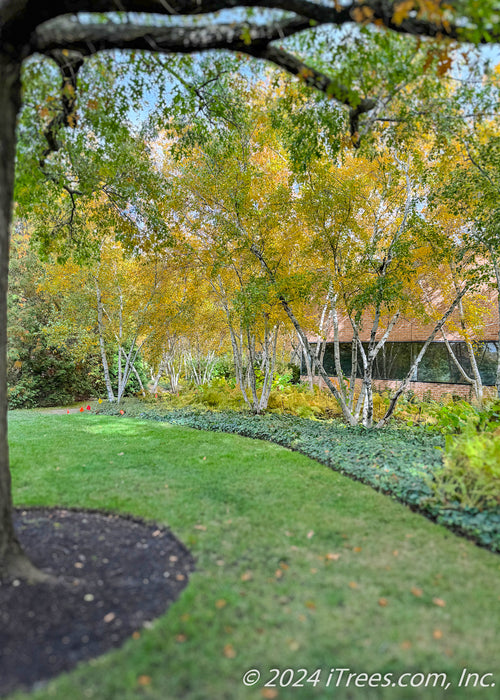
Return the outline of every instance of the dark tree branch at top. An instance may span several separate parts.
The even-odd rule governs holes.
[[[332,7],[308,0],[54,0],[42,3],[34,0],[0,0],[0,51],[21,59],[35,52],[46,54],[67,51],[87,56],[105,50],[132,49],[171,54],[178,53],[191,53],[220,49],[243,53],[272,62],[287,71],[300,77],[309,85],[323,92],[349,108],[350,131],[356,144],[359,127],[359,116],[376,107],[376,100],[362,98],[339,80],[329,77],[272,43],[321,24],[375,23],[398,32],[429,37],[461,37],[460,33],[445,15],[453,9],[452,1],[429,19],[416,10],[401,10],[401,0],[366,0]],[[239,7],[258,7],[292,12],[296,17],[260,24],[207,24],[203,26],[157,26],[154,15],[198,15]],[[149,15],[149,22],[135,21],[121,22],[114,18],[102,23],[75,20],[76,14],[81,13],[140,13]]]
[[[76,103],[77,79],[78,73],[84,62],[84,57],[79,52],[61,51],[54,51],[49,55],[57,63],[61,76],[61,83],[60,94],[61,98],[60,109],[50,121],[44,130],[44,135],[48,144],[47,148],[42,154],[40,161],[40,166],[43,170],[45,165],[45,161],[49,154],[60,149],[61,146],[57,137],[58,132],[61,127],[71,126],[71,119],[75,109]]]
[[[88,56],[99,51],[115,49],[138,49],[168,53],[186,53],[226,48],[233,51],[247,51],[251,47],[256,50],[264,48],[269,42],[289,37],[310,27],[309,20],[301,18],[265,25],[239,24],[218,24],[190,27],[177,26],[163,27],[140,23],[110,23],[101,24],[75,22],[67,18],[61,18],[41,26],[32,34],[29,44],[30,53],[36,52],[47,53],[57,50],[73,50]]]
[[[415,0],[415,9],[404,9],[402,0],[356,0],[346,4],[325,4],[308,0],[43,0],[0,0],[0,46],[7,53],[25,50],[29,43],[29,37],[41,24],[65,15],[75,15],[79,13],[136,13],[154,15],[194,16],[217,12],[225,9],[256,8],[279,10],[322,24],[343,25],[347,23],[373,23],[403,34],[426,37],[449,38],[467,41],[472,37],[475,42],[500,41],[500,31],[494,20],[482,29],[483,35],[473,37],[478,25],[468,17],[466,9],[461,12],[453,1],[438,3],[432,15],[426,14],[424,4]],[[484,35],[486,29],[489,35]]]
[[[278,24],[259,26],[242,24],[205,26],[193,28],[179,27],[154,27],[131,24],[83,24],[63,18],[42,26],[32,35],[31,50],[47,54],[57,51],[76,52],[82,55],[90,55],[102,50],[119,49],[139,49],[169,54],[178,53],[188,53],[213,49],[226,49],[250,55],[256,58],[267,60],[302,79],[309,85],[327,94],[351,109],[351,121],[356,119],[361,113],[371,110],[377,103],[372,99],[361,99],[345,85],[312,68],[296,57],[281,48],[271,45],[273,41],[286,38],[309,27],[309,21],[299,18]]]

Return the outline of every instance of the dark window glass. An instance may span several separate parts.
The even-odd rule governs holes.
[[[417,377],[418,381],[427,382],[452,383],[460,383],[463,381],[459,372],[453,362],[445,344],[440,342],[430,344],[417,370]],[[455,346],[455,354],[459,354]],[[460,355],[458,359],[464,360]]]
[[[475,347],[475,353],[478,365],[478,368],[484,385],[494,386],[496,382],[498,351],[498,344],[493,342],[478,343],[478,347]]]
[[[414,348],[415,343],[395,342],[386,342],[375,358],[375,363],[373,375],[375,379],[388,379],[392,380],[403,379],[409,371],[416,354],[420,349]]]
[[[374,379],[401,380],[406,376],[412,364],[423,346],[423,342],[387,342],[376,357],[373,375]],[[419,365],[416,376],[411,380],[421,382],[467,384],[452,359],[444,342],[433,342],[428,347]],[[489,386],[495,385],[498,350],[496,342],[476,342],[474,348],[480,374],[484,385]],[[457,358],[467,374],[471,377],[471,367],[466,344],[460,341],[454,341],[450,344]],[[350,377],[352,366],[352,343],[339,343],[341,367],[346,377]],[[323,365],[329,376],[336,376],[333,343],[327,343]],[[362,377],[362,361],[358,350],[358,377]],[[306,373],[305,363],[302,359],[302,374]],[[366,353],[368,344],[362,343]]]

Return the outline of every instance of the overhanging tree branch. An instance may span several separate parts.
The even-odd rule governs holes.
[[[319,90],[349,108],[351,131],[353,137],[357,135],[360,115],[376,107],[376,99],[361,98],[347,85],[315,69],[285,50],[270,43],[296,34],[310,27],[309,20],[298,18],[266,26],[249,24],[200,26],[194,28],[178,27],[158,27],[147,25],[106,23],[102,24],[72,22],[67,18],[60,18],[38,28],[31,37],[30,51],[51,55],[56,54],[89,56],[100,51],[119,49],[143,50],[166,54],[199,52],[217,49],[223,49],[246,54],[259,59],[269,61],[290,73],[299,76],[306,84]]]
[[[500,37],[493,15],[489,22],[486,16],[475,18],[467,15],[467,10],[452,2],[433,5],[415,2],[414,6],[404,7],[405,2],[386,0],[370,0],[352,2],[346,5],[320,3],[309,0],[82,0],[56,0],[44,3],[37,0],[25,0],[21,3],[14,0],[0,0],[0,27],[4,27],[13,46],[26,43],[26,38],[39,25],[61,16],[82,13],[136,13],[156,15],[192,16],[218,12],[225,9],[246,8],[257,8],[279,10],[293,13],[315,23],[342,25],[349,23],[362,24],[375,24],[403,34],[435,38],[448,38],[479,43],[498,41]]]

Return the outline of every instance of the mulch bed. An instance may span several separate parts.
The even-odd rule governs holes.
[[[111,648],[118,646],[135,631],[163,613],[187,584],[189,575],[194,570],[194,561],[188,550],[166,528],[131,518],[97,512],[39,508],[17,510],[16,525],[24,549],[38,567],[61,579],[55,584],[28,584],[17,580],[0,583],[0,696],[17,689],[39,687],[48,679],[72,668],[79,662],[99,655]]]

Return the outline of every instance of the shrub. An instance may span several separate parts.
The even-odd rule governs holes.
[[[24,348],[20,359],[8,363],[8,404],[10,409],[63,405],[101,393],[104,387],[100,374],[96,369],[96,358],[91,355],[85,363],[77,363],[72,359],[69,350],[50,347],[40,340],[34,348]]]
[[[444,467],[436,472],[431,487],[435,495],[440,502],[458,503],[464,506],[482,510],[500,505],[500,429],[493,431],[478,431],[476,426],[470,422],[460,436],[447,436],[444,460]]]
[[[478,418],[478,410],[471,404],[463,400],[458,401],[443,405],[433,404],[429,409],[429,414],[436,429],[443,434],[448,434],[457,433],[463,430],[470,422],[475,423]]]

